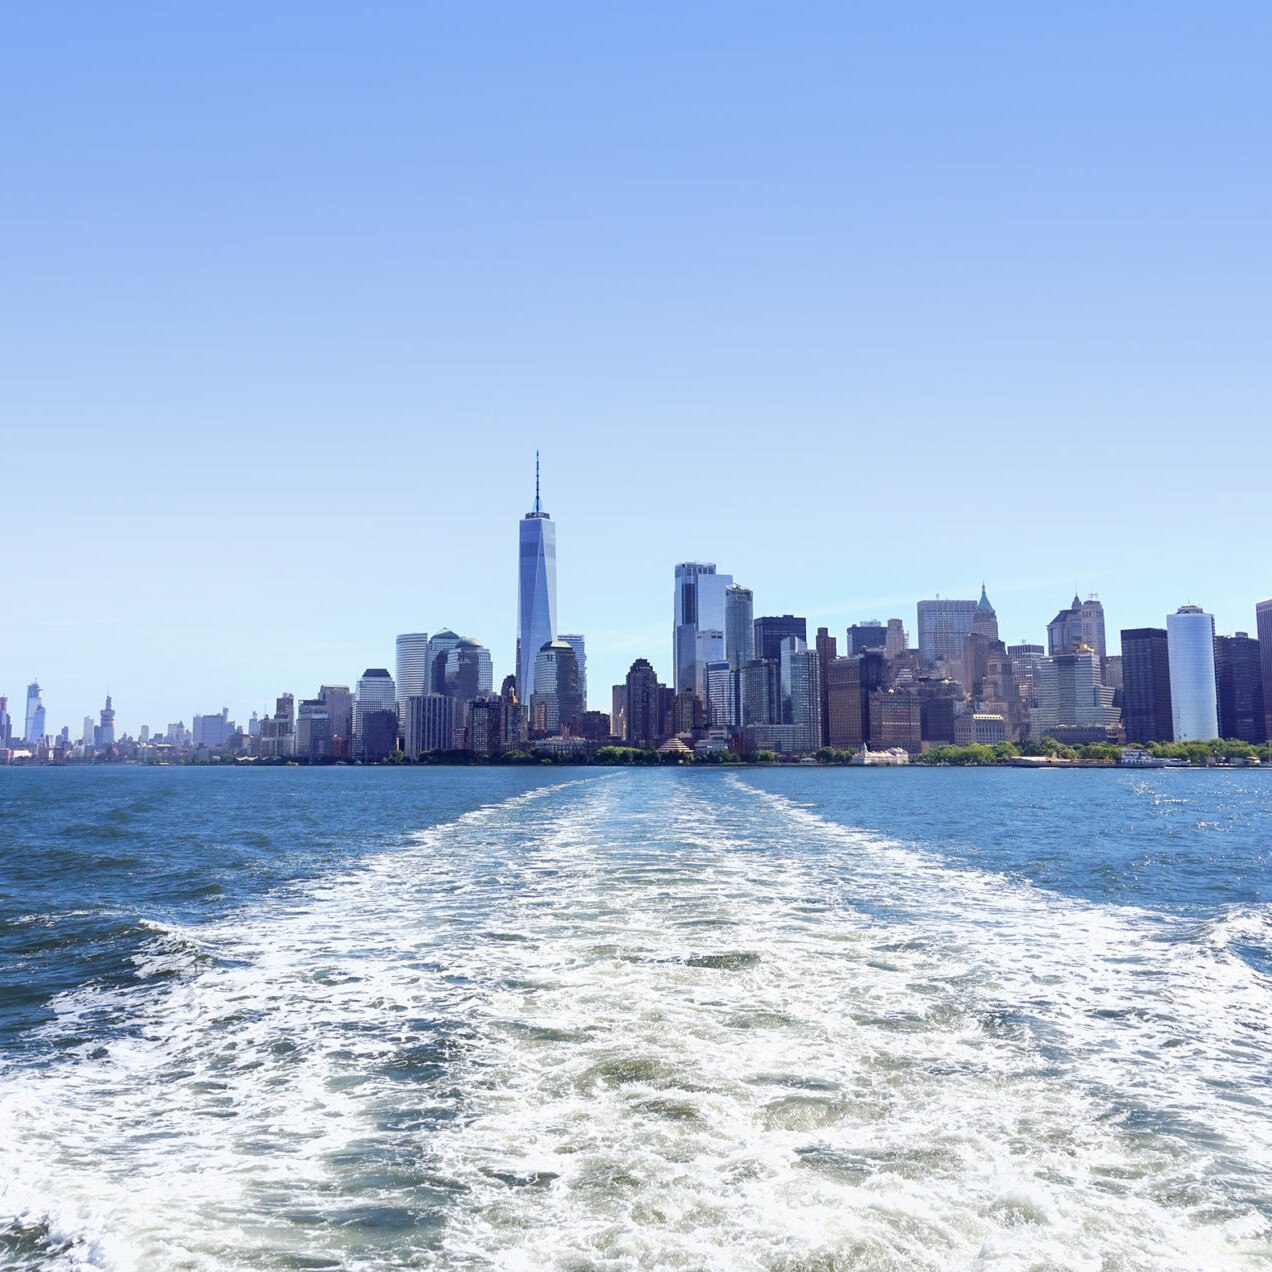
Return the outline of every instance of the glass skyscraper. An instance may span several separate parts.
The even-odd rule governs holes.
[[[24,741],[33,744],[37,743],[43,738],[45,731],[45,711],[41,698],[41,689],[38,683],[28,684],[25,718]]]
[[[405,731],[406,721],[406,701],[411,696],[426,693],[429,689],[429,634],[424,632],[399,634],[396,639],[395,683],[397,708],[400,727]]]
[[[676,693],[690,691],[705,697],[704,664],[724,657],[725,608],[726,589],[734,582],[731,575],[717,574],[714,563],[685,562],[675,565],[675,582],[673,641],[674,687]],[[699,640],[699,633],[715,633],[718,638],[709,637]]]
[[[519,542],[517,661],[517,692],[521,702],[528,702],[535,691],[535,663],[541,649],[555,640],[557,619],[555,525],[542,509],[539,491],[538,456],[536,452],[536,491],[533,509],[520,521]]]
[[[1174,741],[1210,740],[1218,735],[1217,691],[1214,654],[1214,618],[1199,607],[1187,605],[1167,617],[1168,653]]]

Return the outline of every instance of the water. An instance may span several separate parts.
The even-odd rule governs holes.
[[[816,1270],[855,1269],[1196,1269],[1272,1267],[1272,774],[1240,772],[389,770],[110,770],[0,770],[0,1268],[57,1270],[204,1269]]]

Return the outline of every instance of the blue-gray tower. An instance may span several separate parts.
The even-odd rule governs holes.
[[[519,538],[519,578],[517,656],[517,693],[521,702],[528,703],[533,692],[535,661],[541,648],[557,638],[556,553],[555,525],[542,509],[539,490],[539,457],[536,451],[536,491],[533,509],[521,520]]]

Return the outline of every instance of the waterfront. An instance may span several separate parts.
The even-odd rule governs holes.
[[[506,1268],[514,1269],[1193,1268],[1264,1266],[1272,1255],[1272,992],[1272,790],[1257,771],[901,772],[446,769],[142,770],[1,772],[0,1267],[61,1269]]]

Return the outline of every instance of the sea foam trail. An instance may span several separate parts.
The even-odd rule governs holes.
[[[1076,902],[846,828],[727,775],[624,772],[507,800],[215,925],[157,931],[133,988],[67,996],[48,1041],[63,1052],[42,1075],[8,1074],[0,1107],[0,1198],[23,1220],[28,1266],[84,1269],[393,1268],[606,1269],[1193,1269],[1267,1266],[1272,1165],[1267,1128],[1269,986],[1229,951],[1222,925],[1189,934],[1145,912]]]
[[[1267,987],[1245,967],[1197,947],[1174,951],[1145,915],[1074,903],[838,827],[787,801],[735,784],[729,793],[684,781],[672,799],[613,786],[589,792],[596,813],[560,830],[550,854],[570,886],[525,887],[509,898],[500,922],[519,944],[469,950],[474,975],[493,987],[471,1016],[478,1037],[457,1071],[469,1094],[465,1124],[443,1129],[432,1145],[447,1173],[464,1184],[467,1201],[448,1215],[444,1263],[516,1268],[1190,1268],[1262,1266],[1268,1256],[1269,1161],[1265,1097],[1267,1054],[1247,1032],[1270,1020]]]

